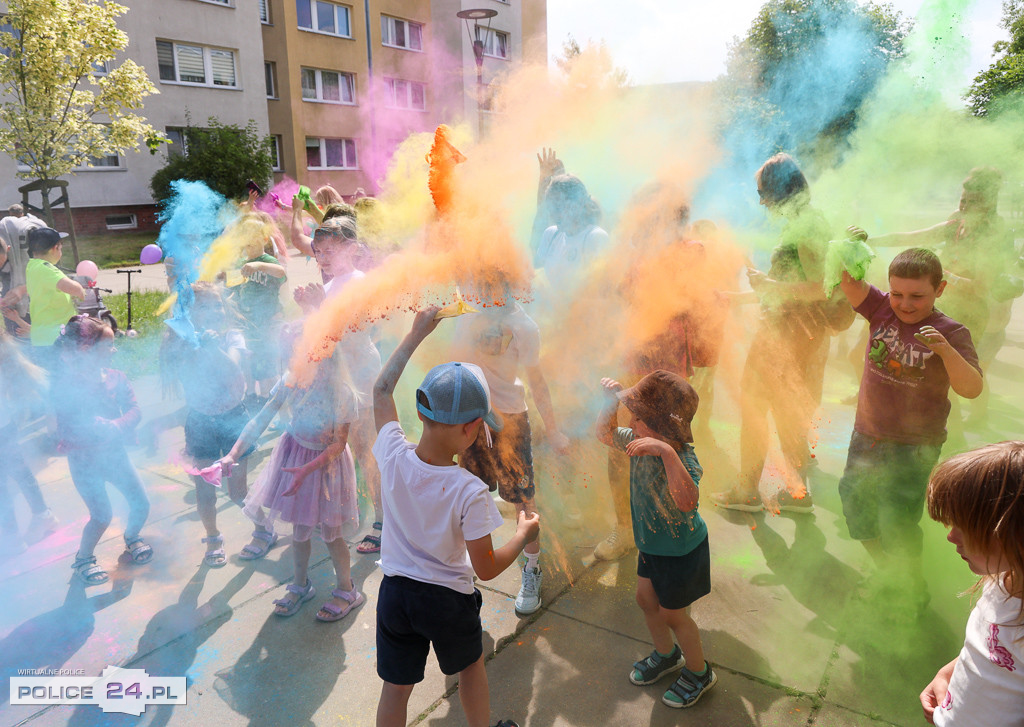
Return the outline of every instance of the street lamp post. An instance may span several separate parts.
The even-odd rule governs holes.
[[[490,20],[497,15],[497,11],[493,9],[468,9],[457,12],[457,17],[463,20],[472,44],[477,73],[478,135],[482,135],[483,129],[484,94],[483,71],[484,41],[481,34],[482,29],[478,21],[488,20],[486,31],[490,31]],[[469,30],[471,20],[473,24],[473,31]]]

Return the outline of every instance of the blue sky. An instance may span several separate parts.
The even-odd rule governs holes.
[[[604,40],[614,56],[616,64],[626,69],[635,83],[651,83],[710,80],[724,72],[728,44],[734,36],[745,34],[752,20],[762,5],[764,0],[722,0],[710,3],[705,0],[630,0],[630,16],[624,18],[618,10],[625,3],[608,0],[548,0],[548,34],[550,55],[557,56],[566,37],[571,34],[581,43]],[[963,71],[964,86],[968,85],[972,77],[991,63],[991,43],[1007,35],[997,24],[1001,15],[1001,0],[964,1],[967,8],[963,31],[971,39],[972,51],[969,67]],[[889,0],[894,7],[909,16],[915,16],[923,4],[923,0]],[[948,0],[925,0],[950,4]]]

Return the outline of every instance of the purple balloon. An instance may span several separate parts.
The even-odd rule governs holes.
[[[141,263],[146,265],[159,263],[163,256],[163,250],[157,245],[152,243],[147,245],[142,249],[140,257]]]

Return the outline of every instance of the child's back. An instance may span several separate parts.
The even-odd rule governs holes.
[[[473,593],[473,569],[465,543],[488,535],[501,525],[501,517],[485,483],[461,467],[432,465],[421,460],[415,452],[416,445],[408,441],[398,422],[389,422],[380,431],[373,449],[381,474],[384,514],[388,527],[382,531],[381,568],[386,575],[404,577],[448,587],[463,593]]]

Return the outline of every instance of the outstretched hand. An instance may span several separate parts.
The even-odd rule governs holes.
[[[855,225],[851,225],[846,230],[848,234],[848,238],[856,240],[866,241],[869,236],[865,230]]]
[[[601,384],[606,395],[611,398],[617,399],[616,393],[623,390],[623,385],[614,379],[605,377],[601,379]]]
[[[441,307],[435,306],[431,306],[418,312],[417,313],[410,332],[422,339],[429,335],[437,326],[439,322],[436,316]]]
[[[564,165],[558,158],[553,148],[542,148],[541,152],[537,154],[539,164],[540,176],[542,179],[546,179],[558,173],[564,169]]]
[[[528,515],[522,510],[518,513],[517,526],[517,534],[523,535],[526,543],[531,543],[538,539],[540,532],[540,517],[537,512],[533,512]]]

